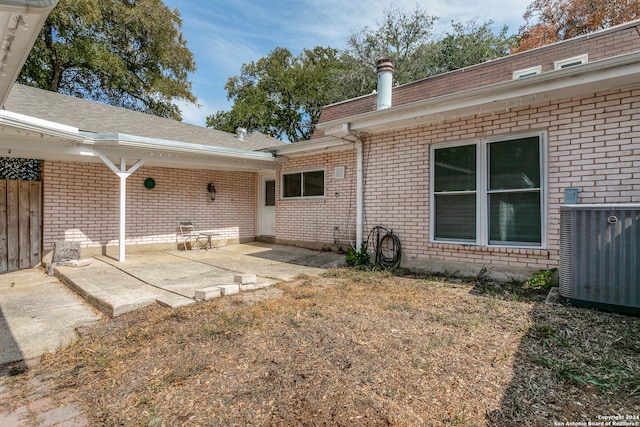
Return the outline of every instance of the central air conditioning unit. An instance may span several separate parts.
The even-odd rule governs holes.
[[[640,203],[630,205],[561,205],[560,238],[560,260],[559,285],[560,295],[577,305],[588,306],[622,312],[635,313],[640,312]]]

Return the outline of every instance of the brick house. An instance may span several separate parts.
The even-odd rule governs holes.
[[[214,230],[228,242],[248,242],[265,235],[277,243],[317,248],[359,246],[374,226],[383,226],[395,232],[402,244],[402,266],[417,270],[475,274],[485,270],[496,278],[507,278],[559,266],[560,212],[568,188],[577,190],[579,203],[607,204],[640,202],[640,22],[635,22],[393,88],[383,85],[391,80],[392,65],[379,63],[379,92],[325,107],[312,140],[289,145],[263,135],[230,134],[14,84],[0,114],[0,149],[1,155],[42,160],[41,230],[32,237],[41,242],[40,258],[51,251],[56,240],[80,240],[84,254],[116,252],[123,262],[126,250],[175,249],[177,223],[192,220],[199,229]],[[214,183],[217,197],[212,201],[207,188]],[[7,255],[0,246],[0,266]]]
[[[539,270],[559,267],[560,205],[577,191],[578,204],[640,203],[640,23],[636,21],[602,31],[396,87],[380,87],[389,77],[393,66],[380,60],[378,93],[327,106],[323,111],[312,141],[284,147],[276,151],[289,159],[281,166],[277,188],[283,191],[277,203],[276,241],[293,244],[328,243],[341,239],[359,243],[375,225],[392,229],[402,243],[402,265],[416,270],[456,272],[473,275],[485,270],[495,278],[523,277]],[[315,182],[319,177],[324,177],[324,191],[321,195],[312,188],[309,197],[299,191],[288,194],[290,176],[296,184],[307,175]]]

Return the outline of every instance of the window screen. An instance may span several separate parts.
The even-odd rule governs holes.
[[[283,197],[286,198],[313,197],[319,197],[324,196],[325,188],[325,175],[324,170],[320,170],[314,171],[283,174]]]

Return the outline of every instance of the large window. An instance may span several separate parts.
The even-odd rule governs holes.
[[[434,241],[457,242],[484,245],[543,246],[543,143],[541,134],[501,140],[483,140],[465,144],[432,147],[432,237]]]
[[[291,173],[286,173],[282,175],[282,193],[284,198],[323,197],[325,192],[325,175],[324,170],[316,170],[314,171],[310,171]]]

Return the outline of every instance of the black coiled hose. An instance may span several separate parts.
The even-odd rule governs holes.
[[[401,244],[397,235],[393,233],[393,230],[389,230],[381,226],[376,226],[370,232],[367,240],[372,247],[376,265],[386,269],[395,269],[400,266],[401,258]]]

